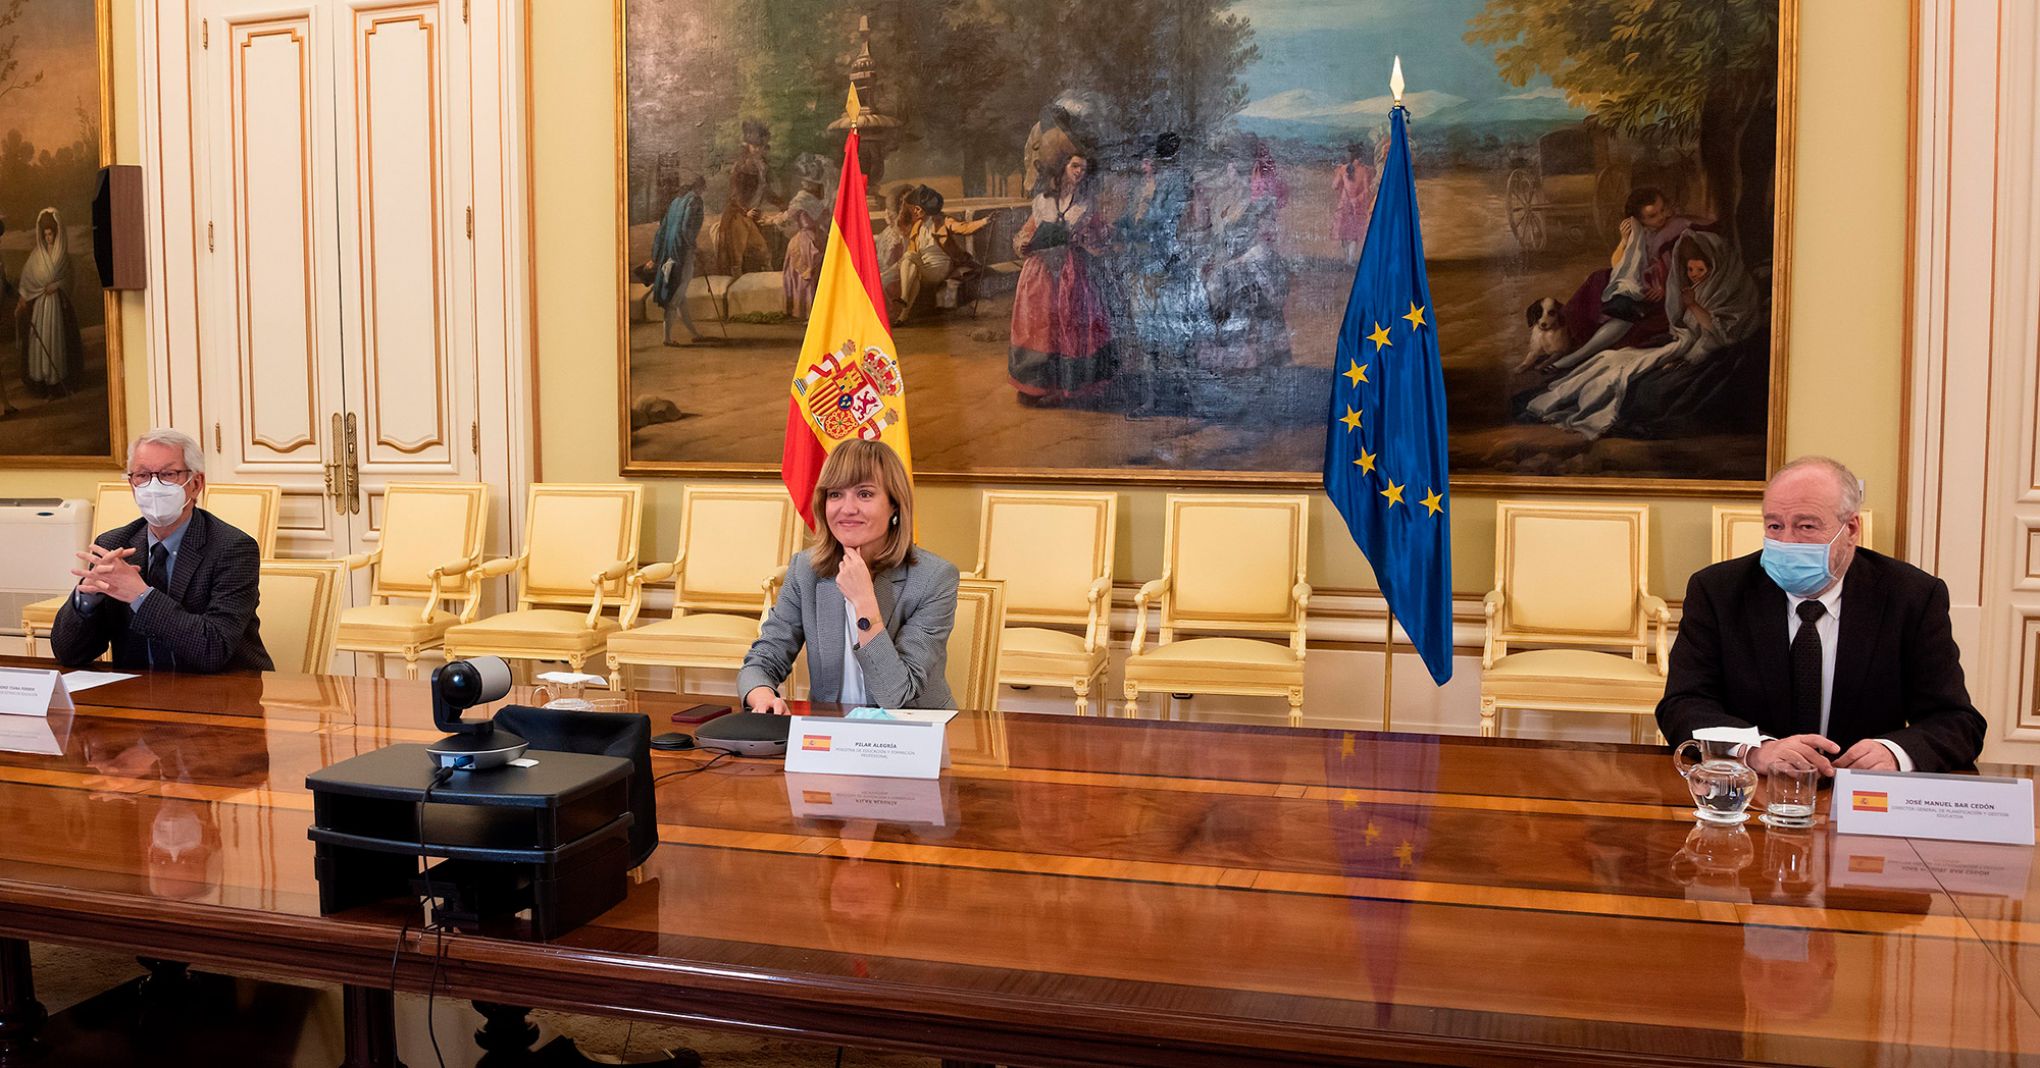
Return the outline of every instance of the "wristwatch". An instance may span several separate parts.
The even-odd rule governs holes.
[[[870,630],[871,626],[871,620],[867,617],[858,617],[856,621],[856,627],[861,632],[866,632]]]

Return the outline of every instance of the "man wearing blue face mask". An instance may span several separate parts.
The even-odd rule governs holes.
[[[74,595],[61,607],[49,638],[54,657],[67,667],[84,666],[110,648],[113,665],[120,669],[209,673],[230,670],[270,670],[274,667],[258,634],[260,551],[252,537],[195,505],[205,486],[202,448],[189,435],[166,429],[144,434],[130,446],[127,474],[142,518],[102,534],[78,557],[81,565],[70,572],[79,579]]]
[[[1968,698],[1949,616],[1949,594],[1942,580],[1905,563],[1859,547],[1861,483],[1843,464],[1823,457],[1802,457],[1776,472],[1763,495],[1765,542],[1762,552],[1712,565],[1692,576],[1657,718],[1662,733],[1674,746],[1705,726],[1757,726],[1767,740],[1744,755],[1753,768],[1810,767],[1831,776],[1835,769],[1943,771],[1972,765],[1981,751],[1986,723]]]

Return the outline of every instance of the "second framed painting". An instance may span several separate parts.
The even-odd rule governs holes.
[[[912,405],[917,476],[985,480],[1305,485],[1319,481],[1337,332],[1385,155],[1391,61],[1401,56],[1426,255],[1445,370],[1454,483],[1464,488],[1704,494],[1753,490],[1781,449],[1797,0],[1125,0],[1111,5],[1060,0],[621,0],[618,232],[621,467],[626,474],[757,473],[777,469],[785,404],[841,165],[843,98],[853,82],[867,111],[860,136],[887,303]],[[1050,248],[1020,239],[1028,219],[1062,219],[1073,239]],[[1022,337],[1052,339],[1062,374],[1045,384]]]
[[[126,444],[124,385],[117,295],[101,288],[94,254],[91,211],[100,167],[110,160],[109,0],[0,0],[0,467],[95,467],[119,465]]]

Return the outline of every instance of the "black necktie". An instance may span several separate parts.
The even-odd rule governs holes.
[[[152,546],[149,553],[147,567],[143,575],[145,583],[153,589],[166,589],[168,585],[168,552],[166,546],[159,542]]]
[[[1826,612],[1824,604],[1816,600],[1809,600],[1798,604],[1796,611],[1801,623],[1791,645],[1793,733],[1820,733],[1822,700],[1824,695],[1823,681],[1822,646],[1816,623]]]

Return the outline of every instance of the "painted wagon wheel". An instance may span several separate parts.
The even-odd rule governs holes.
[[[1626,166],[1611,165],[1602,168],[1596,173],[1591,221],[1592,232],[1598,243],[1612,246],[1619,234],[1619,227],[1629,190],[1630,174]]]
[[[1510,230],[1524,251],[1533,252],[1544,250],[1547,240],[1545,213],[1547,208],[1536,176],[1530,170],[1520,168],[1510,171],[1506,184],[1505,203]]]

